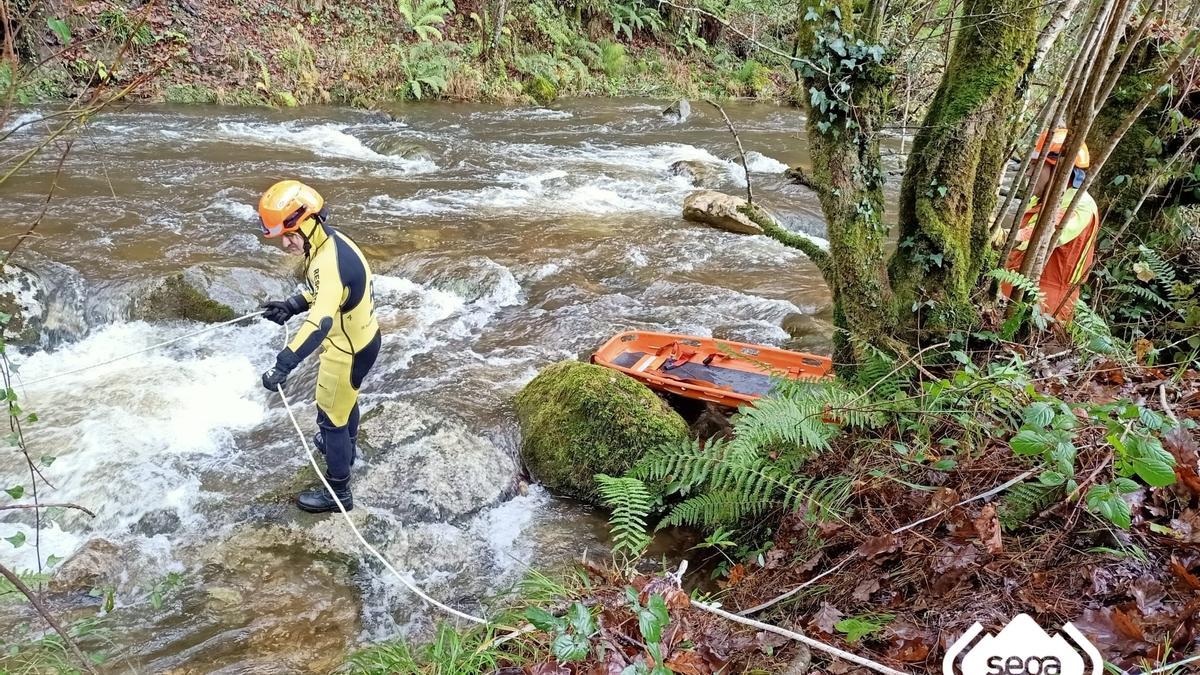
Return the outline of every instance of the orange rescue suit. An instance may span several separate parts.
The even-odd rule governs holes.
[[[1097,205],[1092,197],[1085,192],[1062,230],[1059,240],[1049,256],[1040,281],[1042,296],[1042,310],[1064,324],[1071,322],[1081,282],[1090,271],[1094,261],[1095,247],[1100,225]],[[1005,267],[1010,270],[1019,271],[1041,207],[1034,198],[1034,203],[1024,215],[1018,237],[1018,244],[1008,258]],[[1068,189],[1061,203],[1060,218],[1075,197],[1076,189]],[[1005,295],[1011,295],[1011,286],[1006,284],[1001,288]]]

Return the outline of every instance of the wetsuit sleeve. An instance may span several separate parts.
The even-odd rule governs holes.
[[[312,295],[309,312],[304,322],[288,346],[277,356],[277,367],[291,369],[318,348],[331,329],[344,292],[344,286],[341,282],[336,256],[324,254],[313,261],[312,279],[315,292],[307,295]]]

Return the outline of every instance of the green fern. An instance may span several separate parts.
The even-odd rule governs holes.
[[[613,542],[613,554],[626,556],[628,561],[634,561],[642,556],[652,539],[647,533],[646,518],[654,504],[654,498],[642,481],[631,477],[616,478],[603,474],[597,474],[595,478],[598,484],[601,499],[612,511],[609,521],[610,532]]]
[[[401,15],[421,40],[428,41],[434,38],[439,39],[443,37],[441,31],[436,27],[444,24],[448,15],[453,12],[455,8],[453,0],[398,0],[398,10]]]
[[[841,476],[819,479],[796,476],[791,467],[762,456],[733,442],[712,441],[704,448],[694,442],[661,448],[645,457],[631,470],[631,476],[665,485],[667,494],[692,495],[672,509],[670,514],[659,524],[659,528],[673,525],[714,526],[733,523],[744,517],[759,514],[771,508],[793,511],[803,506],[813,519],[826,519],[843,508],[849,496],[849,480]]]
[[[1023,291],[1027,297],[1041,299],[1041,292],[1039,284],[1025,276],[1019,272],[1007,269],[993,269],[987,274],[991,277],[1003,283],[1008,284],[1019,290]]]
[[[1037,482],[1019,484],[1009,489],[1001,500],[998,512],[999,521],[1006,530],[1017,529],[1061,499],[1065,491],[1065,485],[1047,485]]]
[[[1116,290],[1124,292],[1166,309],[1172,309],[1172,304],[1153,290],[1147,287],[1130,284],[1122,284],[1116,287]]]

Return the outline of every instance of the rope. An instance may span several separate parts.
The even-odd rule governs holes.
[[[97,368],[185,340],[203,334],[261,315],[263,311],[256,311],[222,323],[211,325],[199,330],[168,340],[151,345],[143,349],[120,356],[98,363],[67,371],[54,374],[30,383],[22,383],[25,387],[35,386],[51,380]]]
[[[345,521],[361,544],[391,572],[407,588],[427,603],[451,615],[482,625],[489,624],[486,620],[452,608],[432,598],[405,577],[372,545],[367,541],[349,516],[347,511],[325,476],[293,412],[287,397],[281,385],[277,389],[279,396],[308,456],[310,462],[323,486],[332,497]]]

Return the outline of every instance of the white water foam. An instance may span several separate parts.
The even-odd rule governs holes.
[[[756,151],[750,151],[746,153],[746,161],[748,169],[753,173],[774,174],[780,174],[788,170],[788,165],[775,159]]]
[[[414,160],[379,153],[367,146],[358,138],[348,133],[349,125],[326,123],[306,126],[295,122],[276,124],[233,122],[224,122],[217,125],[218,135],[226,139],[275,147],[300,148],[308,150],[319,156],[335,158],[350,159],[392,165],[409,174],[435,172],[438,168],[433,162],[425,159]]]
[[[21,382],[28,383],[23,401],[30,409],[41,411],[51,425],[32,425],[26,432],[32,456],[53,455],[57,459],[42,471],[55,489],[42,496],[48,500],[78,503],[96,512],[96,518],[85,521],[70,512],[62,521],[70,536],[54,534],[44,552],[66,557],[80,541],[78,526],[102,534],[118,535],[151,511],[168,509],[187,521],[195,517],[196,506],[208,496],[199,481],[202,470],[222,464],[233,447],[233,434],[253,429],[266,418],[266,394],[258,385],[258,374],[278,345],[277,328],[261,322],[245,328],[229,328],[116,363],[38,383],[42,378],[108,360],[196,328],[196,324],[165,326],[135,322],[112,325],[55,353],[40,352],[19,360]],[[0,481],[22,481],[23,467],[10,461],[0,465]],[[0,530],[15,527],[5,523]]]
[[[22,131],[28,130],[34,122],[44,119],[43,114],[36,112],[24,112],[10,119],[7,124],[0,128],[0,132],[8,132],[20,127]]]
[[[541,485],[531,485],[525,495],[520,495],[506,501],[476,517],[469,530],[475,538],[484,542],[489,547],[495,566],[506,573],[523,568],[530,562],[531,549],[519,545],[521,536],[532,523],[537,512],[553,499]]]

